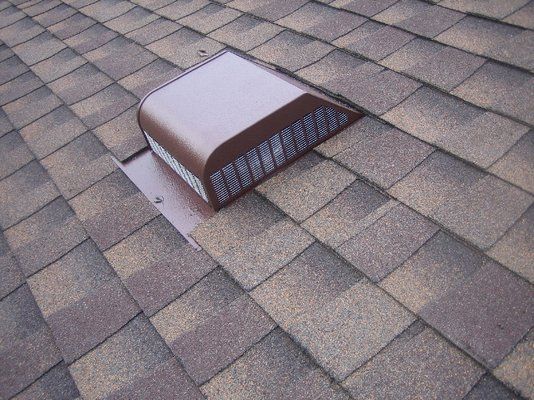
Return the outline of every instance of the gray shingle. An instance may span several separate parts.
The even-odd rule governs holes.
[[[233,0],[228,3],[228,7],[236,8],[244,12],[250,13],[252,14],[268,20],[273,21],[277,20],[293,12],[305,4],[309,0],[294,0],[290,1],[282,0]]]
[[[284,31],[272,39],[251,51],[250,54],[266,62],[272,63],[291,71],[295,71],[315,62],[330,52],[333,48],[332,46],[288,31]]]
[[[509,268],[534,283],[534,271],[532,267],[534,264],[534,256],[532,249],[534,246],[534,207],[531,206],[527,211],[488,252],[489,255]]]
[[[366,18],[319,4],[310,2],[277,22],[279,24],[302,33],[317,37],[326,41],[331,41],[347,33],[365,22]]]
[[[421,312],[421,316],[458,346],[485,365],[494,369],[527,332],[534,322],[533,305],[534,299],[532,286],[519,278],[504,268],[492,262],[488,262],[472,274],[464,283],[453,288],[444,296],[429,303]]]
[[[315,399],[347,400],[347,396],[331,383],[328,377],[308,359],[293,341],[281,330],[277,329],[256,345],[235,363],[201,387],[208,399],[229,400],[260,398],[267,400],[274,400],[284,398],[299,400],[309,399],[311,395]]]
[[[512,24],[520,26],[525,28],[534,29],[534,5],[531,1],[529,3],[504,19],[504,21]]]
[[[418,165],[433,151],[432,147],[394,128],[390,128],[375,137],[359,142],[335,156],[335,159],[357,174],[361,175],[373,182],[386,189],[390,187],[407,174]]]
[[[18,132],[14,131],[0,137],[0,158],[2,162],[0,166],[0,179],[2,179],[14,172],[32,160],[33,156]]]
[[[64,43],[53,36],[49,32],[45,32],[28,41],[18,45],[13,48],[15,52],[27,65],[31,65],[50,57],[66,47]]]
[[[451,47],[441,45],[438,43],[416,38],[405,46],[382,61],[381,63],[391,69],[408,74],[438,87],[447,91],[451,90],[468,78],[484,63],[485,59],[473,55]]]
[[[461,284],[479,269],[486,259],[483,254],[467,247],[444,232],[440,231],[427,242],[414,254],[381,282],[380,286],[413,312],[418,313],[430,302],[438,300],[457,285]]]
[[[105,26],[124,35],[127,33],[145,26],[158,18],[158,16],[140,7],[135,7],[126,13],[118,17],[108,21],[104,23]]]
[[[227,25],[220,28],[215,31],[210,33],[209,36],[219,41],[244,51],[248,51],[271,39],[283,30],[283,28],[265,21],[260,20],[247,15],[243,15]]]
[[[492,0],[488,1],[483,5],[473,0],[444,0],[440,2],[440,6],[446,7],[464,12],[478,14],[490,17],[490,18],[501,19],[511,14],[525,5],[530,1],[528,0],[513,0],[504,2],[499,0]]]
[[[73,51],[68,48],[63,50],[51,57],[32,66],[31,69],[43,82],[47,83],[55,80],[73,71],[86,63],[85,59],[79,56]]]
[[[93,95],[111,84],[112,80],[93,65],[87,62],[86,64],[66,75],[48,84],[49,88],[68,105],[76,103]]]
[[[102,23],[112,19],[127,12],[130,9],[134,8],[134,4],[124,0],[98,0],[100,1],[93,2],[89,5],[80,8],[80,11],[86,15]]]
[[[194,250],[165,218],[159,216],[128,237],[105,252],[106,257],[147,316],[151,315],[185,292],[218,265],[204,253]]]
[[[374,15],[394,4],[398,0],[375,0],[371,2],[364,0],[336,0],[330,3],[332,6],[337,7],[343,8],[369,17]]]
[[[23,391],[16,396],[13,400],[29,400],[38,398],[54,400],[74,400],[79,399],[79,392],[71,376],[65,363],[61,362],[43,375]]]
[[[491,375],[485,374],[476,384],[465,398],[465,400],[520,400],[520,397],[519,397]]]
[[[26,95],[3,106],[5,112],[13,124],[15,128],[21,128],[30,123],[47,114],[61,105],[61,101],[46,87],[42,87]]]
[[[86,228],[89,234],[101,250],[105,250],[118,242],[139,228],[159,214],[159,212],[121,171],[117,170],[71,200],[70,204]]]
[[[391,26],[382,24],[374,21],[368,21],[346,35],[335,40],[333,44],[347,49],[372,60],[380,60],[385,57],[394,52],[410,41],[415,36],[409,33]]]
[[[66,19],[76,13],[76,9],[65,4],[60,4],[53,8],[48,11],[41,14],[34,18],[34,20],[44,27],[48,27],[53,25]]]
[[[302,226],[316,237],[322,242],[332,247],[336,247],[370,226],[388,210],[394,202],[388,202],[388,198],[358,179],[332,201],[304,222]]]
[[[121,79],[118,83],[131,92],[139,98],[143,98],[149,92],[164,83],[179,75],[182,71],[164,60],[160,59],[156,59],[155,61],[128,76]]]
[[[30,18],[26,17],[4,28],[0,29],[0,39],[9,46],[12,47],[24,42],[44,32],[44,28]]]
[[[532,196],[493,176],[486,176],[465,191],[452,196],[437,209],[433,215],[436,220],[457,234],[483,249],[487,249],[499,239],[527,209],[534,200]]]
[[[46,169],[64,197],[69,199],[86,189],[115,170],[117,166],[113,161],[110,154],[93,133],[89,132],[75,139],[64,147],[43,159],[42,164]]]
[[[36,160],[29,163],[6,178],[0,181],[0,224],[4,230],[34,213],[51,201],[56,198],[59,194],[46,172]]]
[[[188,15],[193,13],[201,9],[210,3],[208,0],[177,0],[164,7],[157,9],[156,13],[165,17],[171,20],[177,20]]]
[[[478,109],[457,99],[427,87],[423,87],[402,103],[384,115],[384,119],[398,127],[429,143],[435,144],[451,152],[460,157],[484,167],[488,167],[508,151],[517,140],[528,131],[527,127],[513,121],[490,112]]]
[[[0,86],[0,104],[6,104],[20,98],[33,91],[41,87],[43,83],[30,71],[25,73],[10,81],[5,83]]]
[[[191,28],[202,33],[206,34],[218,28],[231,22],[241,15],[241,12],[216,4],[210,4],[198,11],[179,20],[178,22],[183,25]]]
[[[204,57],[198,54],[200,50],[206,51],[209,56],[216,54],[225,47],[221,44],[209,38],[195,32],[187,28],[182,28],[176,32],[150,44],[147,48],[155,53],[159,56],[175,64],[182,69],[188,68],[204,60]]]
[[[79,221],[62,198],[58,198],[25,220],[5,231],[5,236],[18,260],[25,275],[28,276],[61,257],[88,237]]]
[[[379,14],[373,17],[373,19],[391,25],[397,26],[419,35],[425,36],[431,38],[437,35],[453,25],[464,17],[464,14],[442,7],[429,4],[423,1],[417,0],[401,0]]]
[[[483,370],[474,362],[457,349],[452,346],[428,327],[423,326],[420,322],[416,322],[392,342],[378,355],[348,378],[343,384],[356,397],[368,398],[375,396],[381,399],[444,398],[461,400],[482,374]]]
[[[357,178],[354,175],[331,161],[325,160],[313,165],[306,167],[295,176],[291,176],[292,172],[286,173],[289,169],[268,180],[258,187],[258,190],[272,202],[297,221],[303,221],[309,217],[333,199]],[[297,162],[304,166],[306,162],[301,160]],[[298,168],[293,168],[294,172]]]
[[[64,40],[67,45],[76,51],[82,54],[97,48],[118,36],[117,33],[100,24],[95,24],[79,33]]]
[[[218,282],[205,282],[211,280],[211,276],[207,278],[181,297],[154,316],[152,320],[158,330],[173,351],[182,362],[186,371],[197,384],[202,384],[232,363],[275,327],[274,323],[264,311],[245,293],[231,286],[231,282],[223,283],[219,280],[229,280],[225,275],[216,273],[215,278]],[[213,301],[213,295],[221,296],[221,300],[216,306],[208,308],[204,305]],[[222,284],[230,293],[218,293]],[[212,284],[217,292],[212,295]],[[171,329],[178,326],[180,329]]]
[[[29,286],[50,328],[66,362],[71,362],[86,353],[119,329],[138,313],[139,308],[114,273],[92,241],[86,241],[59,260],[29,278]]]
[[[127,37],[133,40],[143,46],[145,46],[174,32],[180,28],[180,25],[166,19],[158,18],[158,19],[141,28],[137,29],[126,34],[126,38]]]
[[[455,89],[452,93],[468,101],[485,108],[489,108],[514,117],[526,122],[530,124],[534,124],[534,110],[532,106],[534,99],[534,78],[529,74],[516,69],[492,62],[488,62],[475,73]]]
[[[42,158],[55,151],[73,139],[84,133],[86,130],[81,121],[65,106],[61,106],[48,114],[21,129],[20,132],[25,141],[38,158]]]
[[[95,21],[88,17],[80,13],[77,13],[72,16],[56,24],[49,27],[48,30],[57,37],[62,40],[67,39],[83,31],[96,23]]]
[[[503,179],[515,184],[527,191],[534,193],[534,163],[532,155],[534,154],[534,132],[530,131],[519,140],[504,156],[491,166],[490,171],[494,173]]]
[[[379,281],[398,267],[423,245],[426,241],[434,235],[438,228],[431,222],[403,205],[399,204],[388,212],[367,229],[361,232],[340,246],[337,251],[356,268],[362,271],[373,281]]]

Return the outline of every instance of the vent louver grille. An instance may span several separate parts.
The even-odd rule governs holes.
[[[345,113],[339,112],[332,108],[321,106],[289,126],[276,133],[267,140],[261,143],[211,175],[210,179],[218,201],[221,206],[247,189],[255,182],[259,181],[274,171],[276,167],[280,167],[287,164],[297,156],[307,151],[319,141],[323,140],[348,123],[348,117]]]
[[[145,133],[150,146],[156,154],[168,164],[175,172],[179,174],[182,179],[198,194],[207,202],[208,200],[205,190],[200,180],[180,163],[173,157],[149,135]]]

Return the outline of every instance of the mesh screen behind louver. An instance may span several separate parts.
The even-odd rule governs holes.
[[[200,180],[173,157],[161,146],[151,137],[145,132],[148,141],[150,145],[154,152],[168,164],[175,172],[179,174],[182,179],[191,187],[207,202],[208,200],[205,190]]]
[[[306,151],[348,123],[348,116],[329,107],[321,106],[268,139],[245,153],[210,176],[211,183],[216,194],[219,204],[223,205],[271,173],[277,168],[287,164],[293,159]]]

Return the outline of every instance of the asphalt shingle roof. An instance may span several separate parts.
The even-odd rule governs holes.
[[[26,399],[368,399],[533,399],[534,277],[534,0],[407,0],[0,0],[0,343],[0,398]],[[136,124],[136,104],[148,91],[224,48],[246,53],[368,114],[364,118],[197,227],[192,234],[203,250],[195,251],[114,163],[112,157],[123,161],[147,146]]]

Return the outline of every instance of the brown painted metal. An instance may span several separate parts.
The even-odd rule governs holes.
[[[197,225],[206,220],[214,214],[214,210],[195,193],[165,162],[150,150],[146,150],[124,162],[115,161],[128,177],[160,211],[167,219],[197,250],[201,248],[191,237],[190,234]]]
[[[288,77],[229,52],[225,51],[209,59],[149,93],[139,104],[138,121],[142,131],[153,139],[181,164],[202,182],[210,205],[215,209],[220,208],[280,170],[281,165],[268,172],[263,165],[263,176],[245,189],[242,181],[238,179],[241,190],[233,192],[227,177],[223,175],[224,185],[230,195],[224,202],[218,199],[211,180],[212,174],[231,164],[234,169],[234,161],[288,127],[319,108],[329,108],[346,115],[348,123],[319,139],[305,149],[300,149],[293,157],[284,152],[289,163],[316,145],[334,135],[361,117],[361,114],[334,102],[323,95]],[[268,145],[269,150],[274,158],[273,147]]]

